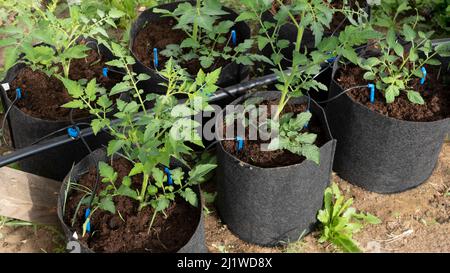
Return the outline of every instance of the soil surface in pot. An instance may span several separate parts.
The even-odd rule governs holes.
[[[249,130],[246,128],[246,133],[243,150],[237,151],[236,141],[232,140],[225,140],[221,142],[226,151],[243,161],[249,164],[260,167],[266,168],[286,166],[297,164],[302,162],[307,158],[293,153],[287,150],[263,151],[260,148],[262,143],[270,143],[270,141],[254,140],[249,140]],[[309,123],[308,128],[302,129],[302,133],[307,132],[317,134],[317,138],[315,142],[316,146],[320,147],[325,144],[328,140],[318,118],[313,115]],[[296,114],[307,111],[307,103],[295,105],[291,104],[286,105],[281,115],[292,112]],[[278,105],[278,100],[266,100],[259,105]],[[238,124],[235,123],[235,129]]]
[[[160,52],[165,49],[168,45],[173,44],[179,45],[182,41],[188,37],[184,31],[172,28],[178,23],[175,19],[169,18],[161,18],[156,21],[149,21],[138,33],[135,38],[132,49],[137,59],[145,65],[153,69],[154,67],[154,58],[153,49],[157,48],[159,53]],[[198,71],[202,68],[198,57],[191,60],[180,64],[184,68],[192,75],[197,75]],[[210,72],[220,67],[225,67],[229,62],[221,58],[215,60],[215,63],[207,69],[202,69],[206,72]],[[170,59],[160,53],[158,59],[159,69],[163,69],[166,62]],[[225,45],[226,44],[218,44],[216,47],[216,51],[221,52]],[[230,33],[224,37],[230,37]]]
[[[187,243],[195,231],[200,215],[199,208],[193,207],[181,198],[177,198],[166,211],[167,219],[163,214],[158,213],[149,234],[148,229],[153,213],[151,206],[138,211],[139,203],[127,197],[116,195],[113,199],[117,210],[124,220],[118,214],[114,215],[110,212],[97,209],[91,219],[92,234],[79,239],[92,250],[96,252],[176,252]],[[76,214],[77,205],[85,194],[78,191],[71,191],[66,203],[66,212],[63,218],[66,224],[81,237],[85,210],[86,206],[82,205]],[[115,185],[119,187],[123,177],[127,175],[132,168],[132,164],[124,158],[116,158],[112,166],[119,175]],[[89,172],[81,177],[77,183],[93,189],[96,181],[96,167],[91,167]],[[140,189],[142,181],[139,176],[133,176],[131,188]],[[97,194],[104,190],[109,183],[100,183]],[[71,228],[72,220],[75,214],[75,223]]]
[[[69,94],[60,80],[53,76],[49,77],[44,73],[38,70],[34,71],[30,67],[25,67],[19,71],[17,75],[11,83],[11,89],[8,93],[9,100],[14,101],[16,94],[16,88],[21,88],[24,96],[18,101],[15,104],[20,110],[29,115],[41,119],[58,121],[69,120],[69,114],[71,109],[60,107],[64,104],[72,100],[72,98]],[[115,75],[110,73],[109,77],[103,77],[102,70],[107,60],[95,50],[87,51],[88,56],[81,59],[72,60],[70,68],[69,78],[73,80],[85,79],[89,81],[94,78],[96,78],[97,83],[109,90],[121,79]],[[76,119],[89,116],[89,112],[75,109],[73,112],[73,118]]]
[[[362,104],[370,109],[379,113],[385,116],[407,121],[427,122],[441,120],[450,117],[450,92],[448,92],[448,76],[444,70],[439,72],[439,67],[427,67],[428,74],[424,85],[420,85],[420,79],[416,78],[412,83],[413,89],[420,92],[425,101],[424,105],[413,104],[409,101],[405,92],[401,92],[401,95],[397,97],[393,103],[387,104],[383,95],[377,90],[374,105],[370,101],[370,90],[366,88],[355,89],[348,92],[348,94],[353,100]],[[363,77],[365,71],[358,67],[352,65],[348,65],[338,70],[335,78],[344,90],[351,87],[361,85],[366,85],[369,83]]]

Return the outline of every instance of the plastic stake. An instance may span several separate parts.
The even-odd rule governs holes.
[[[17,88],[16,91],[16,97],[17,99],[21,99],[22,97],[22,92],[21,88]]]
[[[368,84],[368,88],[370,88],[370,102],[373,104],[375,100],[375,85],[373,84]]]
[[[423,74],[423,78],[422,76],[420,83],[422,86],[425,82],[427,74],[427,72],[425,68],[426,67],[421,67],[421,70]]]
[[[243,149],[244,145],[244,139],[242,137],[238,136],[236,137],[237,143],[237,151],[241,151]]]
[[[172,185],[173,183],[173,179],[169,168],[165,167],[164,170],[164,171],[166,174],[168,178],[168,185]]]
[[[89,218],[91,210],[89,209],[91,208],[87,208],[85,212],[85,219],[87,220]],[[88,220],[86,224],[86,232],[89,233],[90,233],[90,220]]]
[[[232,41],[233,45],[236,46],[237,44],[237,37],[235,29],[234,31],[233,29],[231,33]]]
[[[103,75],[104,77],[108,77],[108,68],[104,67],[102,70]]]
[[[158,58],[158,49],[156,48],[153,49],[154,59],[154,65],[157,69],[159,63]]]

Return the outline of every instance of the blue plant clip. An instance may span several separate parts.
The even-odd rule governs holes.
[[[427,72],[425,68],[426,67],[421,67],[421,70],[423,74],[423,78],[422,76],[420,83],[422,86],[425,82],[427,74]]]
[[[90,208],[87,208],[85,212],[85,219],[88,219],[90,215],[91,211]],[[89,233],[90,233],[90,220],[88,220],[86,224],[86,232]]]
[[[16,91],[16,97],[17,99],[21,99],[22,97],[22,92],[21,88],[17,88]]]
[[[154,65],[157,69],[159,63],[158,56],[158,49],[156,48],[153,49],[154,59]]]
[[[104,77],[108,77],[108,68],[104,67],[102,70],[103,75]]]
[[[169,168],[165,167],[164,170],[164,171],[166,174],[168,178],[168,185],[172,185],[173,183],[173,179]]]
[[[326,62],[329,63],[334,63],[334,62],[336,59],[336,57],[334,57],[327,59]]]
[[[238,136],[236,137],[237,143],[237,151],[241,151],[243,149],[244,145],[244,139],[242,137]]]
[[[373,103],[374,103],[375,99],[375,85],[373,84],[368,84],[368,88],[370,88],[370,102]]]
[[[74,127],[69,127],[67,130],[68,135],[73,139],[74,139],[78,138],[80,133],[80,129],[76,126],[72,126]]]
[[[236,46],[237,44],[237,35],[235,30],[232,30],[231,35],[233,45]]]

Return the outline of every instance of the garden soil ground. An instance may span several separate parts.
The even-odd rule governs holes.
[[[367,252],[379,251],[384,252],[450,252],[450,194],[450,141],[445,144],[440,156],[438,164],[432,176],[426,183],[412,190],[399,194],[385,195],[367,192],[342,180],[334,174],[333,179],[343,191],[347,197],[353,197],[355,208],[377,215],[383,222],[378,225],[366,226],[361,232],[355,235],[355,239],[359,241],[361,247]],[[261,247],[243,242],[233,235],[219,219],[212,206],[209,206],[211,212],[205,217],[206,225],[206,239],[208,248],[210,252],[318,252],[332,252],[337,251],[331,245],[325,244],[321,245],[317,241],[319,234],[314,232],[301,240],[282,247],[272,248]],[[0,252],[47,252],[60,251],[65,248],[60,242],[59,235],[44,228],[38,228],[36,234],[31,227],[2,227],[0,231]],[[210,182],[204,186],[204,191],[214,191],[214,184]]]

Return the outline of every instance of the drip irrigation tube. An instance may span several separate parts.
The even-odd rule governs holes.
[[[22,148],[0,157],[0,167],[2,167],[15,162],[56,147],[63,145],[70,142],[79,140],[80,138],[73,139],[67,135],[62,135],[50,139],[44,140],[24,148]],[[232,86],[218,90],[215,94],[210,97],[210,103],[215,102],[230,96],[240,96],[248,90],[265,85],[273,83],[277,81],[277,77],[275,74],[271,74],[258,78]],[[86,128],[84,129],[80,129],[80,136],[85,137],[91,136],[93,132],[91,128]],[[112,120],[112,123],[118,122],[120,120]]]

